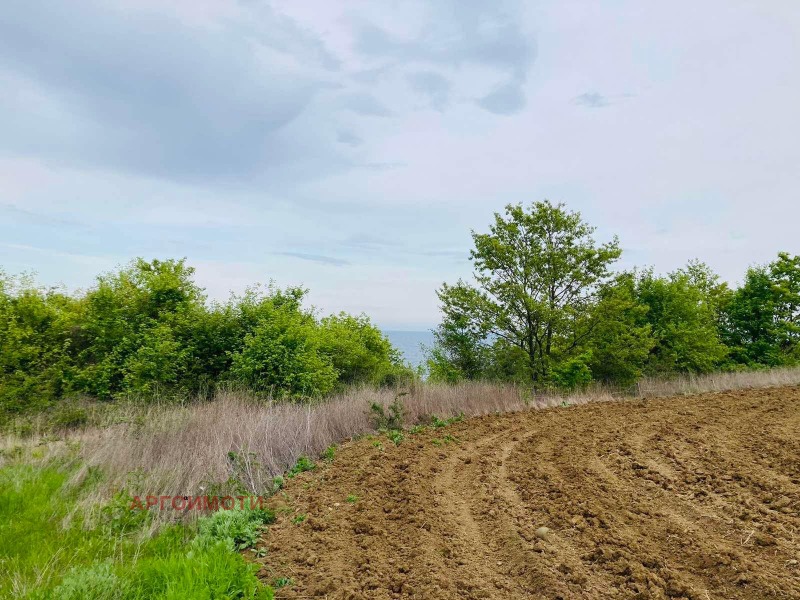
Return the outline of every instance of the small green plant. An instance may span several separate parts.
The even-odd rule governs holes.
[[[306,514],[299,514],[292,518],[292,523],[296,525],[300,525],[301,524],[306,520],[307,516]]]
[[[198,520],[198,535],[193,542],[200,547],[207,547],[213,543],[221,540],[226,542],[232,549],[239,550],[253,547],[267,524],[274,522],[274,512],[264,508],[248,509],[235,508],[231,510],[221,510]]]
[[[381,451],[383,451],[384,448],[382,442],[376,440],[372,442],[372,445],[377,448]]]
[[[311,459],[304,455],[301,455],[298,459],[296,463],[290,470],[286,472],[285,477],[288,478],[292,478],[301,473],[313,470],[317,467]]]
[[[422,433],[426,431],[426,427],[424,425],[418,424],[414,426],[409,430],[410,435],[411,434],[417,434]]]
[[[392,403],[386,407],[374,401],[370,406],[370,414],[375,426],[379,431],[394,430],[402,430],[405,416],[405,409],[400,401],[401,396],[407,395],[407,392],[399,392],[396,396]]]
[[[431,440],[434,445],[438,447],[441,447],[447,444],[452,443],[458,443],[458,439],[453,436],[448,434],[441,438],[435,438]]]
[[[399,445],[404,438],[403,432],[399,430],[390,430],[386,432],[387,437],[396,445]]]
[[[436,415],[431,415],[430,420],[431,426],[437,429],[445,427],[454,423],[461,422],[464,418],[464,414],[463,412],[456,416],[444,419],[440,418]]]
[[[102,521],[104,528],[109,535],[121,535],[140,530],[146,524],[151,520],[152,513],[146,510],[131,508],[132,504],[132,497],[124,491],[119,491],[112,499],[109,503],[100,509],[102,516]]]
[[[103,562],[87,567],[75,567],[70,570],[59,585],[53,591],[53,597],[59,600],[103,600],[111,598],[123,598],[126,592],[127,582],[122,581],[114,572],[111,562]]]
[[[324,451],[322,455],[323,459],[330,463],[334,461],[336,450],[336,445],[331,445]]]
[[[289,577],[278,577],[273,582],[273,588],[278,589],[294,585],[293,579]]]
[[[266,556],[267,554],[267,548],[263,546],[253,550],[254,555],[258,558],[262,558]]]
[[[358,500],[358,496],[353,494],[351,494],[347,496],[346,501],[347,502],[351,504],[355,504]]]
[[[276,493],[282,489],[285,483],[285,480],[283,476],[277,475],[272,480],[272,494]]]

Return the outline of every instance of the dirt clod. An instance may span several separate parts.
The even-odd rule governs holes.
[[[535,535],[538,539],[546,541],[549,539],[550,529],[544,526],[536,529]]]

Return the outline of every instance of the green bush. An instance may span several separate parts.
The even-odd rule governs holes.
[[[555,385],[564,390],[571,391],[585,388],[592,380],[592,373],[588,364],[591,360],[591,353],[587,353],[582,355],[568,359],[559,363],[551,372],[551,379]]]
[[[227,544],[231,549],[240,550],[254,546],[265,526],[274,521],[274,514],[267,509],[262,508],[254,509],[237,507],[231,510],[220,510],[200,520],[198,527],[198,534],[193,543],[195,547],[205,547],[221,541]]]
[[[78,295],[37,287],[29,277],[9,277],[0,270],[0,412],[10,414],[42,409],[66,397],[85,395],[103,400],[124,396],[146,400],[180,400],[195,396],[208,397],[221,382],[240,385],[275,396],[296,399],[318,397],[352,384],[397,382],[414,376],[382,333],[364,315],[356,317],[342,313],[321,319],[302,305],[307,291],[301,288],[254,287],[224,303],[208,303],[203,292],[193,281],[194,270],[182,260],[136,260],[119,271],[98,276],[95,286]],[[78,421],[61,426],[79,426]]]
[[[121,600],[125,598],[128,592],[126,582],[120,580],[113,570],[113,565],[109,562],[103,562],[82,568],[73,568],[64,578],[61,584],[53,590],[52,596],[53,600]]]

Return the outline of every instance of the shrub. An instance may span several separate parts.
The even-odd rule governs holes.
[[[399,399],[406,393],[399,393],[387,408],[376,402],[370,403],[370,415],[376,429],[383,431],[400,430],[403,428],[405,417],[405,410]]]
[[[231,510],[221,510],[199,520],[198,527],[198,534],[193,543],[194,547],[207,547],[219,541],[223,542],[235,550],[241,550],[254,546],[265,526],[274,521],[274,514],[270,510],[263,508],[254,509],[237,507]]]
[[[103,562],[82,568],[78,567],[72,569],[64,578],[61,584],[54,589],[52,595],[53,600],[123,600],[127,594],[127,582],[122,581],[113,571],[113,565],[109,562]]]
[[[585,388],[592,380],[592,373],[587,363],[591,360],[591,353],[588,353],[566,360],[558,364],[551,373],[551,379],[555,385],[564,390],[569,391]]]
[[[321,319],[302,306],[307,291],[301,288],[254,287],[224,303],[207,303],[203,291],[193,282],[194,271],[184,260],[146,261],[139,258],[118,271],[98,276],[95,286],[82,295],[69,295],[56,289],[44,290],[25,277],[12,278],[0,271],[0,411],[7,414],[42,409],[65,397],[86,395],[105,400],[127,395],[144,400],[180,400],[197,395],[210,398],[219,382],[240,384],[273,397],[299,399],[318,397],[354,383],[378,384],[403,382],[414,376],[382,333],[364,316],[351,316],[344,313]],[[80,425],[67,422],[64,427]]]

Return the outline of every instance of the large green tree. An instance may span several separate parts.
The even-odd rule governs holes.
[[[609,277],[609,269],[622,253],[616,240],[603,244],[596,243],[592,236],[594,229],[584,222],[579,213],[569,211],[562,205],[545,200],[528,205],[508,205],[503,214],[497,213],[488,233],[472,233],[474,248],[471,252],[475,284],[459,281],[453,285],[444,284],[438,292],[444,319],[437,332],[439,342],[450,340],[459,342],[463,348],[438,348],[439,355],[455,351],[458,359],[453,365],[474,364],[480,360],[480,349],[502,348],[505,360],[511,355],[508,349],[518,349],[525,358],[523,366],[525,378],[535,383],[547,381],[554,363],[567,359],[580,349],[591,334],[592,325],[589,313],[596,300],[599,288]]]
[[[727,349],[721,340],[717,323],[717,309],[709,289],[703,285],[690,273],[680,270],[665,276],[657,276],[650,269],[640,274],[636,289],[637,301],[647,308],[639,321],[650,326],[655,342],[648,359],[647,371],[652,374],[668,374],[678,372],[705,373],[720,367],[727,354]]]
[[[769,265],[753,267],[748,270],[743,285],[732,294],[724,310],[724,339],[731,348],[734,360],[745,365],[754,366],[758,365],[777,366],[800,362],[800,256],[792,256],[786,253],[780,253],[777,259]]]

